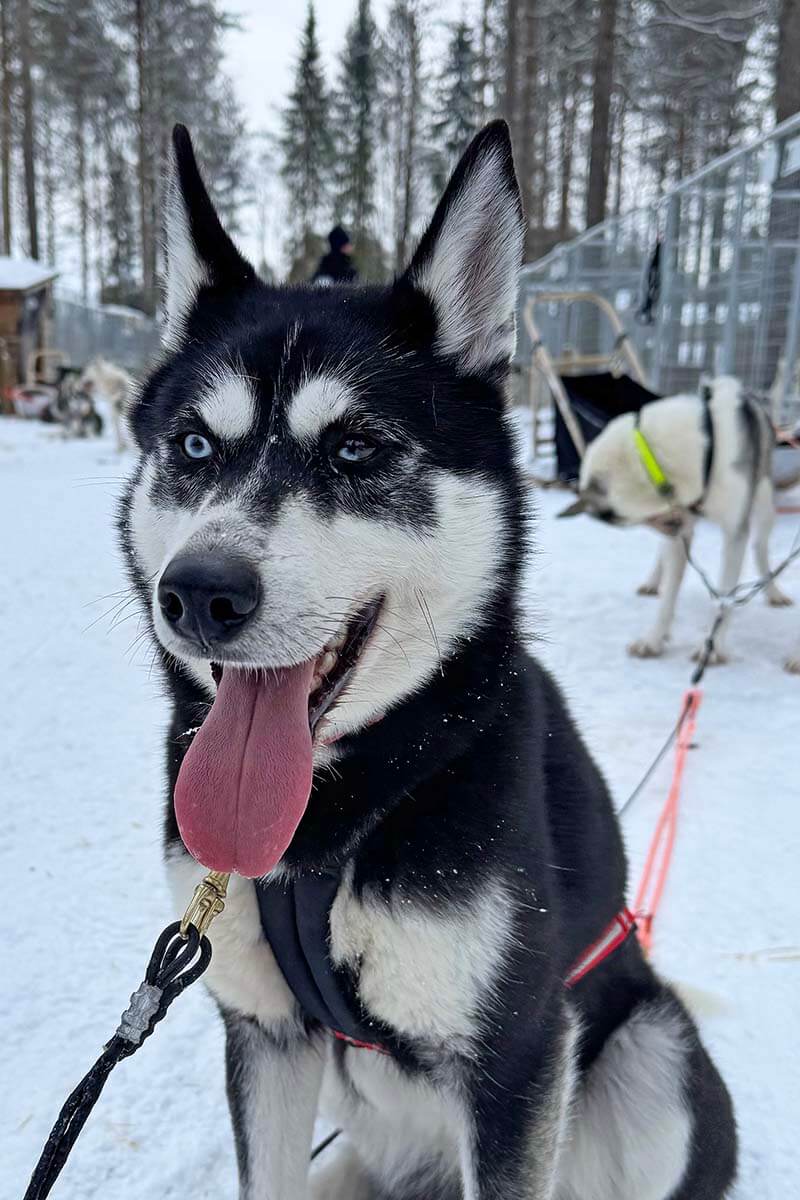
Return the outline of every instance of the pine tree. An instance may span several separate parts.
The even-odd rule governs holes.
[[[407,262],[418,211],[421,176],[424,165],[422,149],[422,134],[425,112],[425,82],[422,59],[422,47],[425,10],[424,0],[394,0],[389,12],[385,41],[382,106],[382,125],[391,181],[393,261],[394,269],[400,271]]]
[[[110,147],[107,160],[108,186],[107,214],[110,249],[107,274],[100,297],[104,303],[135,304],[141,299],[135,278],[136,240],[134,216],[132,204],[134,193],[132,186],[131,169],[121,145],[115,141]]]
[[[289,195],[289,210],[292,233],[290,250],[294,262],[290,278],[308,277],[319,251],[318,226],[325,213],[330,192],[333,163],[333,145],[328,116],[329,102],[317,36],[314,6],[310,1],[301,38],[300,55],[296,69],[294,86],[283,114],[283,129],[280,143],[282,154],[281,175]]]
[[[477,130],[482,110],[482,79],[479,70],[478,56],[474,48],[472,32],[468,24],[463,20],[451,25],[447,46],[446,59],[437,92],[435,114],[430,129],[433,148],[430,156],[432,185],[437,192],[442,190],[454,165]]]
[[[0,178],[0,188],[2,192],[2,211],[3,251],[4,255],[10,255],[12,243],[12,196],[11,185],[12,163],[12,117],[13,95],[12,62],[13,55],[12,44],[13,16],[11,0],[0,0]]]
[[[374,197],[376,174],[375,161],[377,130],[378,89],[377,76],[377,29],[371,13],[370,0],[358,0],[356,14],[347,31],[341,58],[340,75],[336,99],[336,161],[338,176],[337,199],[337,217],[351,227],[357,243],[365,236],[375,205]]]

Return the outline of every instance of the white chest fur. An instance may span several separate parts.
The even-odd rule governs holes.
[[[467,1052],[475,1031],[475,1018],[496,985],[510,934],[511,915],[508,893],[498,884],[486,888],[472,904],[435,913],[397,894],[391,901],[355,897],[347,870],[330,913],[330,945],[333,962],[358,968],[360,997],[368,1012],[404,1035],[444,1043]],[[221,1005],[257,1019],[267,1027],[293,1016],[294,999],[265,940],[252,881],[231,877],[225,909],[213,926],[213,958],[205,980]],[[168,870],[177,910],[182,910],[205,871],[182,850],[169,856]]]

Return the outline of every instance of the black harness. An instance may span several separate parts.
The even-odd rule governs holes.
[[[701,399],[703,403],[702,414],[702,430],[706,437],[703,466],[703,488],[700,498],[691,506],[693,511],[699,513],[707,493],[714,460],[715,438],[713,422],[711,414],[710,405],[712,390],[710,386],[704,384],[701,389]]]
[[[356,1045],[380,1049],[375,1040],[385,1035],[382,1027],[364,1014],[357,996],[351,971],[332,962],[329,947],[329,926],[331,909],[341,881],[341,872],[336,869],[327,869],[288,880],[256,882],[256,892],[263,931],[284,977],[305,1016],[316,1021],[339,1037]]]

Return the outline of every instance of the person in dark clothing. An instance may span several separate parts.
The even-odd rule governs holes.
[[[337,225],[333,228],[328,236],[330,251],[322,257],[313,278],[314,282],[323,285],[344,282],[353,282],[357,277],[357,272],[352,263],[351,258],[353,247],[348,234],[342,227]]]

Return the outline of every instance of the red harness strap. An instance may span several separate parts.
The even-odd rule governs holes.
[[[584,951],[568,973],[564,981],[564,986],[570,988],[595,968],[620,946],[636,927],[634,915],[629,909],[625,908],[616,915],[597,940]],[[381,1045],[358,1040],[332,1029],[330,1031],[334,1037],[356,1048],[365,1049],[387,1054],[391,1052]]]
[[[596,941],[586,948],[573,965],[564,981],[564,987],[571,988],[615,951],[625,941],[636,926],[634,915],[627,907],[618,912]]]

